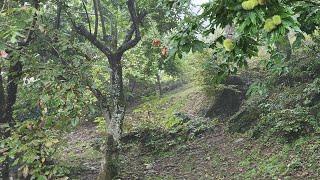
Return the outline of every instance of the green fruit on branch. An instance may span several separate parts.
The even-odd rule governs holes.
[[[274,15],[272,19],[274,24],[276,25],[280,25],[282,22],[282,20],[280,16],[279,15],[275,15],[275,17]]]
[[[228,51],[232,51],[234,48],[235,47],[232,39],[225,39],[223,43],[223,45],[227,52]]]
[[[247,10],[251,10],[255,8],[259,3],[258,0],[247,0],[249,1],[244,1],[242,4],[243,9]]]
[[[268,32],[270,32],[276,28],[276,26],[273,21],[273,19],[270,19],[270,18],[266,20],[264,26],[264,30]]]

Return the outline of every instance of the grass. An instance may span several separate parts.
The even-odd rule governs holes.
[[[188,111],[188,109],[196,108],[189,101],[192,97],[202,93],[200,88],[189,85],[185,85],[185,86],[173,91],[166,94],[162,97],[154,96],[144,98],[144,103],[133,109],[126,117],[124,125],[124,131],[128,132],[134,129],[145,128],[143,127],[152,128],[163,128],[167,129],[171,127],[176,123],[177,123],[175,117],[175,113],[179,112]]]

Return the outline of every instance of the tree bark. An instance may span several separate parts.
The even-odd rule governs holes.
[[[5,92],[3,82],[3,78],[1,72],[2,74],[2,69],[0,66],[0,123],[5,123],[3,116],[4,115],[5,101]]]
[[[122,127],[125,111],[125,101],[123,85],[122,65],[121,62],[122,54],[118,54],[109,59],[109,63],[111,67],[111,77],[112,95],[113,109],[111,115],[111,119],[108,125],[108,127],[109,133],[113,135],[115,141],[119,142],[122,132]]]
[[[125,112],[125,99],[124,95],[123,82],[122,67],[121,62],[122,54],[118,54],[108,58],[111,69],[111,75],[112,97],[113,108],[111,111],[111,118],[106,119],[107,123],[107,132],[105,161],[103,166],[103,170],[98,179],[101,180],[111,180],[115,178],[119,173],[118,162],[119,164],[119,149],[120,141],[122,133],[122,128]]]
[[[9,72],[7,86],[7,90],[6,88],[7,94],[6,92],[7,95],[5,107],[4,118],[5,123],[9,123],[12,127],[13,123],[13,107],[16,102],[18,86],[18,81],[21,75],[22,69],[22,63],[19,61],[15,62],[17,63],[12,64],[9,68]]]

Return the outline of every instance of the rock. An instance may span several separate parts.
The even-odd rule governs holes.
[[[152,169],[154,165],[152,163],[150,164],[145,164],[146,168],[146,170],[151,170]]]
[[[236,140],[233,142],[237,144],[243,142],[244,140],[244,138],[240,138]]]

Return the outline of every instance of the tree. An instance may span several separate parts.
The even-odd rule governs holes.
[[[13,106],[16,102],[18,86],[18,81],[21,75],[22,69],[23,67],[22,63],[19,59],[19,55],[14,52],[10,54],[13,51],[18,51],[29,45],[33,39],[34,30],[36,25],[38,16],[37,13],[33,13],[33,17],[30,23],[26,20],[27,23],[22,23],[18,21],[13,20],[12,22],[16,22],[18,27],[16,30],[10,29],[2,34],[4,39],[2,43],[6,43],[6,37],[10,37],[11,48],[8,55],[1,58],[7,59],[7,57],[9,66],[7,70],[8,72],[6,94],[4,87],[3,83],[4,83],[2,75],[0,75],[0,97],[0,101],[2,105],[0,109],[0,123],[9,123],[13,126]],[[38,0],[33,0],[33,6],[34,10],[39,10],[40,5]],[[33,11],[26,12],[23,8],[20,8],[18,13],[22,16],[28,14]],[[28,30],[24,38],[20,37],[24,35],[21,35],[18,31],[24,28]],[[5,67],[0,67],[0,74],[2,71]],[[5,8],[7,4],[3,4],[2,8]],[[7,51],[1,50],[5,53]],[[3,47],[6,44],[2,44]]]
[[[16,52],[22,50],[29,45],[34,38],[34,31],[38,18],[38,13],[34,12],[40,9],[40,2],[37,0],[33,0],[32,3],[33,8],[35,11],[31,11],[27,12],[22,8],[19,8],[16,12],[12,9],[14,13],[18,13],[21,17],[31,14],[32,18],[30,24],[27,19],[25,24],[20,21],[22,20],[13,20],[14,25],[8,24],[12,26],[17,25],[15,26],[22,29],[9,29],[0,36],[2,40],[1,43],[2,47],[6,45],[12,48],[9,50],[7,54],[6,50],[1,50],[2,54],[2,61],[0,65],[0,123],[8,123],[12,128],[14,124],[13,115],[13,107],[16,103],[18,90],[18,82],[20,78],[23,69],[23,65],[19,58],[20,55]],[[2,174],[5,178],[9,177],[9,173],[10,171],[9,166],[8,159],[6,159],[4,168]],[[3,64],[8,64],[7,72],[8,74],[6,83],[7,85],[5,90],[4,86],[4,79],[2,76],[2,72],[4,69]],[[10,8],[9,4],[2,4],[1,12],[6,8]],[[26,31],[26,35],[22,35],[18,32],[22,30]],[[4,133],[4,139],[9,135],[9,132]],[[7,37],[10,37],[10,41],[7,43]],[[8,61],[4,63],[5,59]],[[3,23],[9,23],[7,22],[0,22]],[[7,12],[10,13],[10,11]]]
[[[203,12],[201,15],[192,17],[186,20],[179,33],[172,39],[175,43],[175,54],[182,56],[182,52],[188,52],[191,50],[203,49],[198,47],[209,47],[214,49],[213,53],[215,58],[221,58],[218,71],[219,76],[225,76],[231,73],[236,73],[239,68],[247,66],[247,60],[257,55],[258,47],[263,45],[272,56],[266,67],[271,68],[282,65],[284,60],[290,59],[290,49],[288,42],[285,46],[287,52],[285,57],[279,50],[279,45],[291,30],[297,34],[298,42],[302,39],[303,35],[299,27],[310,27],[312,32],[319,23],[319,5],[316,1],[310,0],[303,1],[269,0],[258,1],[258,0],[239,1],[227,0],[214,0],[203,5]],[[224,29],[224,36],[220,36],[216,41],[205,44],[208,46],[203,46],[204,42],[199,37],[205,37],[221,28]],[[308,22],[313,22],[313,27],[306,24],[303,17],[308,17]],[[283,73],[284,68],[279,68],[278,74]],[[310,13],[305,8],[311,8],[315,10]],[[184,0],[174,2],[185,4]],[[299,17],[300,14],[300,18],[296,19],[295,17]]]
[[[118,26],[119,23],[116,17],[117,10],[113,12],[108,9],[108,5],[117,9],[119,9],[121,5],[119,2],[103,3],[99,0],[93,0],[92,4],[94,11],[94,25],[92,30],[91,25],[91,21],[86,10],[89,30],[81,23],[77,23],[74,19],[70,19],[72,25],[78,34],[84,37],[103,53],[107,59],[110,67],[111,95],[111,107],[107,109],[111,110],[106,117],[107,125],[107,143],[105,173],[103,178],[110,179],[116,176],[117,171],[115,165],[117,158],[118,144],[119,144],[122,132],[122,126],[125,113],[125,100],[123,83],[122,60],[123,54],[130,49],[136,46],[141,39],[141,33],[139,27],[147,13],[137,7],[135,0],[127,0],[126,3],[130,18],[128,20],[132,23],[126,33],[123,41],[121,45],[118,44],[120,38]],[[107,17],[109,22],[109,28],[107,28]],[[72,17],[72,13],[67,12],[70,17]],[[110,29],[110,34],[106,31]],[[85,2],[83,7],[86,7]]]

